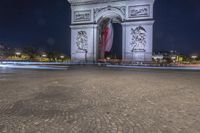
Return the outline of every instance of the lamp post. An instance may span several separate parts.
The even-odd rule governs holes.
[[[66,56],[62,55],[60,57],[63,63],[65,57]]]
[[[42,57],[45,58],[48,56],[45,54],[43,54]]]
[[[87,55],[88,51],[86,49],[85,51],[85,61],[87,64]]]
[[[196,55],[192,55],[191,58],[195,60],[199,57]]]
[[[134,50],[130,51],[132,52],[132,65],[134,62]]]
[[[21,54],[21,52],[16,52],[15,54],[18,56],[22,55]]]
[[[171,59],[173,62],[174,64],[176,62],[176,58],[178,58],[174,55],[170,57],[172,58]]]
[[[195,63],[198,57],[197,55],[192,55],[191,58],[191,63]]]
[[[21,54],[21,52],[16,52],[15,55],[16,53],[16,57],[20,58]]]

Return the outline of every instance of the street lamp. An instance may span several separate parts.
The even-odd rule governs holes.
[[[196,55],[192,55],[191,58],[195,60],[196,59],[199,57]]]
[[[66,56],[62,55],[60,57],[63,63],[65,57]]]
[[[172,58],[171,59],[173,62],[174,64],[176,61],[176,56],[174,55],[170,57]]]
[[[108,57],[105,59],[109,60],[112,58]]]
[[[15,54],[18,56],[22,55],[21,54],[21,52],[16,52]]]
[[[43,54],[42,57],[45,58],[48,56],[45,54]]]
[[[62,55],[61,54],[60,58],[63,59],[66,57]]]
[[[176,56],[172,56],[171,59],[174,60],[176,59]]]

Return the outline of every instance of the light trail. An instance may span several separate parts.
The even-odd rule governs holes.
[[[169,67],[163,67],[149,66],[131,66],[117,65],[106,65],[107,67],[114,68],[128,68],[143,69],[156,69],[160,70],[158,69],[163,70],[196,70],[200,71],[200,67],[198,66],[194,67],[190,66],[192,67],[188,66],[180,67],[173,66]]]
[[[63,70],[68,69],[68,66],[47,66],[33,65],[23,65],[9,64],[0,64],[0,68],[9,68],[24,69],[35,69],[50,70]]]

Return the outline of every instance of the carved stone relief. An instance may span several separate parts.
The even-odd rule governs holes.
[[[132,39],[130,45],[132,49],[131,52],[136,51],[145,51],[145,47],[147,42],[146,41],[146,31],[144,27],[140,26],[136,27],[135,29],[133,28],[131,29],[131,33]]]
[[[85,31],[79,31],[77,34],[76,43],[78,50],[82,51],[87,52],[88,46],[88,39],[87,32]]]

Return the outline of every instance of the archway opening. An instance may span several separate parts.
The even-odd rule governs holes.
[[[122,58],[122,25],[119,23],[113,23],[114,33],[113,46],[110,53],[112,57],[113,58],[121,60]]]
[[[122,30],[121,19],[118,17],[105,17],[107,18],[103,18],[98,24],[99,25],[98,32],[98,40],[99,38],[98,45],[98,61],[113,60],[121,60],[122,58]],[[111,49],[108,51],[102,51],[103,49],[102,45],[103,46],[105,45],[104,41],[105,35],[105,28],[107,28],[109,24],[109,22],[112,26],[113,34],[112,45]]]

